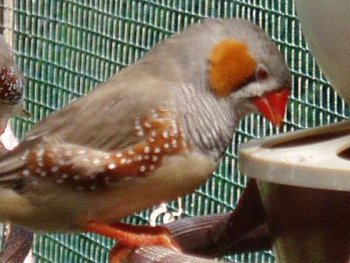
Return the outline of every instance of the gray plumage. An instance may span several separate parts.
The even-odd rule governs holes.
[[[228,145],[238,121],[244,116],[256,110],[250,99],[284,86],[290,86],[290,75],[282,57],[273,43],[261,29],[251,23],[239,20],[209,20],[200,25],[196,25],[155,47],[139,61],[98,86],[86,96],[80,98],[36,124],[27,134],[24,140],[15,151],[6,155],[0,159],[0,180],[0,197],[21,207],[24,211],[16,212],[0,206],[0,219],[9,219],[36,229],[55,231],[60,230],[79,230],[81,221],[96,220],[103,222],[115,220],[160,202],[188,193],[204,182],[214,171],[222,153]],[[91,177],[90,190],[95,190],[94,179],[101,177],[106,169],[119,171],[117,166],[112,163],[102,169],[102,156],[109,158],[114,151],[119,153],[145,141],[144,137],[135,135],[136,122],[157,109],[165,109],[173,114],[174,122],[177,121],[188,147],[186,151],[164,157],[159,167],[141,165],[138,169],[142,172],[149,168],[149,173],[144,177],[132,175],[128,178],[115,180],[109,189],[88,192],[80,191],[66,183],[69,177],[81,180]],[[245,43],[258,66],[263,65],[268,71],[271,77],[263,82],[253,81],[226,97],[216,97],[208,83],[209,57],[214,45],[227,38],[232,38]],[[61,160],[56,160],[49,171],[57,176],[53,182],[49,180],[46,172],[40,162],[48,147],[54,148]],[[80,174],[56,174],[60,163],[73,169],[84,171]],[[27,164],[35,157],[38,163],[33,171]],[[86,153],[85,157],[72,154],[80,151]],[[122,164],[128,163],[129,158],[118,159]],[[20,190],[14,188],[21,179]],[[157,193],[151,190],[155,187],[162,190]],[[30,157],[31,151],[35,151],[34,157]],[[144,152],[149,151],[146,145]],[[35,176],[35,169],[39,171]]]

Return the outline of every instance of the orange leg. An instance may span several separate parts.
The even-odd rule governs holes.
[[[118,241],[118,245],[112,249],[110,256],[110,263],[117,263],[122,262],[126,258],[130,251],[139,247],[148,246],[161,246],[176,250],[180,250],[180,246],[171,237],[169,232],[166,228],[159,226],[154,227],[148,226],[140,226],[130,225],[118,222],[109,225],[95,222],[90,222],[85,225],[84,230],[95,233],[100,234]]]

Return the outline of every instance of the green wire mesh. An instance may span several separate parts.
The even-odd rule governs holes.
[[[278,45],[286,60],[293,75],[293,90],[286,124],[279,132],[284,132],[336,122],[349,116],[349,109],[331,88],[329,84],[318,68],[309,52],[305,41],[302,36],[292,0],[124,0],[53,0],[7,1],[1,0],[0,11],[9,8],[8,3],[11,3],[14,17],[13,26],[13,46],[17,52],[17,61],[27,79],[26,98],[26,107],[32,114],[31,120],[17,118],[13,121],[15,134],[20,139],[32,125],[55,110],[59,109],[75,98],[87,93],[97,84],[143,56],[145,52],[157,43],[191,24],[198,22],[205,17],[239,17],[251,20],[263,27]],[[253,115],[248,117],[242,122],[215,175],[207,184],[182,199],[183,216],[191,216],[229,211],[234,208],[246,184],[246,178],[237,171],[237,145],[255,137],[267,136],[278,132],[263,117]],[[35,236],[34,253],[36,262],[106,262],[109,248],[113,245],[112,241],[92,234],[69,235],[65,234],[39,234]],[[269,250],[256,253],[233,255],[227,258],[236,262],[274,262],[273,254]],[[148,223],[151,210],[137,214],[127,220],[132,223],[137,224]],[[179,202],[173,202],[168,205],[170,211],[178,211]]]

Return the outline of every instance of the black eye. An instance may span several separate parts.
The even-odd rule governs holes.
[[[262,68],[261,68],[256,72],[256,76],[257,80],[264,80],[268,78],[269,77],[269,73],[267,72],[268,71]]]

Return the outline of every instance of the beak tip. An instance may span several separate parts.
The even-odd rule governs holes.
[[[283,126],[284,123],[285,122],[282,121],[278,122],[272,123],[275,128],[279,128]]]
[[[268,119],[274,127],[279,128],[283,125],[284,121],[283,121],[287,106],[289,93],[289,88],[282,88],[282,89],[275,91],[270,92],[261,97],[257,97],[253,99],[253,102],[262,115]]]
[[[272,121],[271,122],[274,127],[279,128],[282,126],[283,126],[284,123],[283,116],[275,116],[275,119]]]

